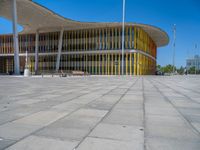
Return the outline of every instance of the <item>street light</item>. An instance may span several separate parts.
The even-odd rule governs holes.
[[[198,64],[197,66],[198,58],[197,56],[196,59],[194,55],[195,65],[195,76],[197,73],[197,68]],[[197,49],[197,44],[195,44],[195,54]],[[198,55],[198,52],[197,53]]]
[[[124,75],[124,38],[125,24],[125,4],[126,4],[125,0],[123,0],[123,10],[122,23],[122,70],[121,74]]]
[[[12,0],[12,15],[13,31],[13,38],[14,44],[13,42],[14,46],[13,44],[14,50],[14,71],[16,75],[19,75],[20,74],[20,70],[19,55],[19,49],[18,38],[17,23],[17,7],[16,0]]]
[[[174,35],[173,48],[173,75],[175,72],[175,49],[176,35],[176,24],[174,24],[173,31]]]

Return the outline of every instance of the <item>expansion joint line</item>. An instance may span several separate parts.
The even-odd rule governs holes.
[[[200,102],[198,102],[194,100],[185,94],[180,92],[181,91],[176,90],[173,88],[172,88],[169,86],[160,82],[161,81],[153,80],[155,81],[161,85],[162,85],[174,91],[176,92],[174,93],[177,93],[187,98],[187,101],[189,99],[191,101],[195,103],[200,104]],[[191,89],[191,91],[192,91],[192,90]],[[198,94],[199,94],[199,93],[198,92]]]
[[[125,94],[122,94],[118,101],[116,101],[109,111],[108,111],[104,117],[102,117],[102,118],[90,131],[79,143],[73,150],[76,150],[83,142],[90,134],[105,118],[111,113],[113,109],[121,100],[127,93],[137,82],[139,79],[138,77],[133,84],[123,93]],[[115,89],[118,88],[117,86]]]
[[[14,121],[25,117],[33,114],[36,113],[43,111],[48,110],[48,109],[53,107],[57,105],[52,105],[54,106],[50,106],[44,109],[39,110],[38,112],[34,112],[29,114],[25,116],[20,117],[16,119],[14,119],[4,123],[0,123],[0,126],[5,124],[9,122],[13,122]],[[88,94],[89,93],[84,93],[80,95],[79,95],[69,99],[69,100],[59,103],[61,104],[58,105],[63,104],[67,102],[70,102],[74,100],[75,100],[75,99]],[[84,88],[79,91],[83,91],[87,89],[91,89],[89,88]],[[67,94],[71,94],[74,92],[70,92]],[[53,95],[55,93],[56,95],[56,92],[52,92]],[[48,98],[44,101],[48,101],[49,99]],[[100,90],[98,89],[96,90],[95,90],[92,92]],[[1,112],[6,112],[7,110],[3,111]],[[103,89],[102,87],[101,89]]]
[[[174,109],[179,113],[179,115],[189,128],[191,128],[193,132],[199,136],[200,136],[200,132],[193,126],[187,118],[185,118],[183,113],[172,103],[168,97],[164,94],[163,93],[152,81],[150,81],[155,88],[160,94],[162,97],[163,95],[164,100],[170,104],[171,104]],[[157,81],[153,80],[156,82],[159,82]]]
[[[144,81],[144,77],[142,77],[142,91],[143,95],[142,93],[143,97],[143,125],[144,139],[144,144],[142,145],[144,145],[143,149],[146,150],[146,131],[145,133],[146,127],[146,118],[145,120],[146,116],[145,103],[146,99],[145,92]]]
[[[7,146],[6,148],[5,146],[5,149],[11,146],[12,146],[17,143],[31,135],[38,132],[47,127],[55,122],[60,120],[71,115],[72,114],[77,111],[89,104],[95,101],[99,98],[102,97],[107,94],[111,92],[115,89],[121,86],[123,84],[118,85],[116,88],[110,90],[105,94],[104,94],[101,96],[97,98],[96,98],[92,101],[76,109],[69,113],[70,114],[65,115],[57,120],[53,122],[52,123],[42,127],[35,131],[23,137],[17,141],[12,143],[12,144]],[[89,93],[86,93],[82,94],[73,98],[72,98],[66,102],[70,102],[80,97],[88,94]],[[48,108],[47,108],[43,110],[38,111],[40,112],[46,110],[53,107],[53,106]],[[22,117],[19,118],[11,121],[9,122],[12,122],[19,119],[24,118]],[[35,112],[30,114],[31,115],[35,113],[37,113],[39,112]],[[99,89],[95,90],[93,91],[98,91]],[[65,103],[65,102],[61,103],[58,105]],[[86,89],[82,89],[81,91],[85,90]],[[103,87],[104,88],[99,88],[101,89],[105,88]],[[85,88],[88,89],[90,88]],[[0,126],[2,125],[1,123]],[[70,93],[72,93],[71,91]],[[55,106],[57,105],[53,105]]]

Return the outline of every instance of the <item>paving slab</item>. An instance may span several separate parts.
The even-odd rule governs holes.
[[[30,125],[21,123],[17,123],[11,122],[0,126],[0,137],[6,139],[15,140],[19,140],[29,135],[34,132],[40,128],[40,126],[36,125]]]
[[[2,150],[8,147],[17,141],[12,140],[9,140],[0,138],[0,150]]]
[[[43,127],[43,126],[47,126],[47,125],[52,123],[68,114],[69,113],[64,113],[63,111],[63,113],[52,111],[41,111],[36,113],[35,113],[26,117],[24,117],[20,119],[14,121],[14,123],[19,123],[31,125],[35,125]]]
[[[22,140],[14,145],[6,149],[7,150],[39,150],[71,150],[79,143],[76,141],[65,141],[57,139],[53,139],[42,137],[34,136],[30,136],[23,140]]]
[[[133,142],[134,141],[128,142],[117,140],[112,140],[108,139],[94,138],[89,137],[85,139],[83,143],[81,143],[79,147],[75,150],[143,150],[143,144],[141,144],[141,143],[137,141]]]
[[[180,140],[176,139],[172,139],[168,138],[169,139],[164,138],[160,138],[161,137],[157,138],[153,138],[147,139],[146,144],[146,150],[199,150],[200,144],[200,142],[198,141]]]
[[[0,149],[19,150],[41,150],[45,149],[52,150],[113,150],[199,150],[200,136],[200,85],[200,80],[199,76],[123,76],[103,76],[69,77],[65,78],[55,77],[30,77],[30,78],[6,76],[0,77]]]
[[[142,143],[144,142],[144,132],[143,128],[135,126],[120,125],[112,124],[101,123],[93,130],[89,136],[91,137],[100,138],[115,140],[124,141],[130,141],[130,142],[135,140]]]

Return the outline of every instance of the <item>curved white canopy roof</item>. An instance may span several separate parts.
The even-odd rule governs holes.
[[[38,30],[41,32],[47,32],[61,30],[59,29],[64,28],[66,30],[84,29],[89,28],[111,27],[121,26],[121,23],[100,23],[80,22],[76,21],[65,18],[40,5],[36,3],[31,0],[17,0],[17,7],[18,23],[24,27],[24,30],[20,33],[34,33]],[[168,44],[169,42],[168,34],[159,28],[153,26],[141,24],[131,23],[126,23],[126,25],[133,25],[139,27],[140,27],[149,34],[149,35],[154,41],[158,47],[164,46]],[[10,20],[12,20],[12,5],[11,0],[0,0],[0,16],[1,16]]]

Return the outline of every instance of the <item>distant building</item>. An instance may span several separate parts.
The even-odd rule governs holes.
[[[194,67],[198,70],[200,70],[200,56],[198,55],[196,55],[192,58],[190,58],[186,60],[186,68],[188,69],[192,67]]]

